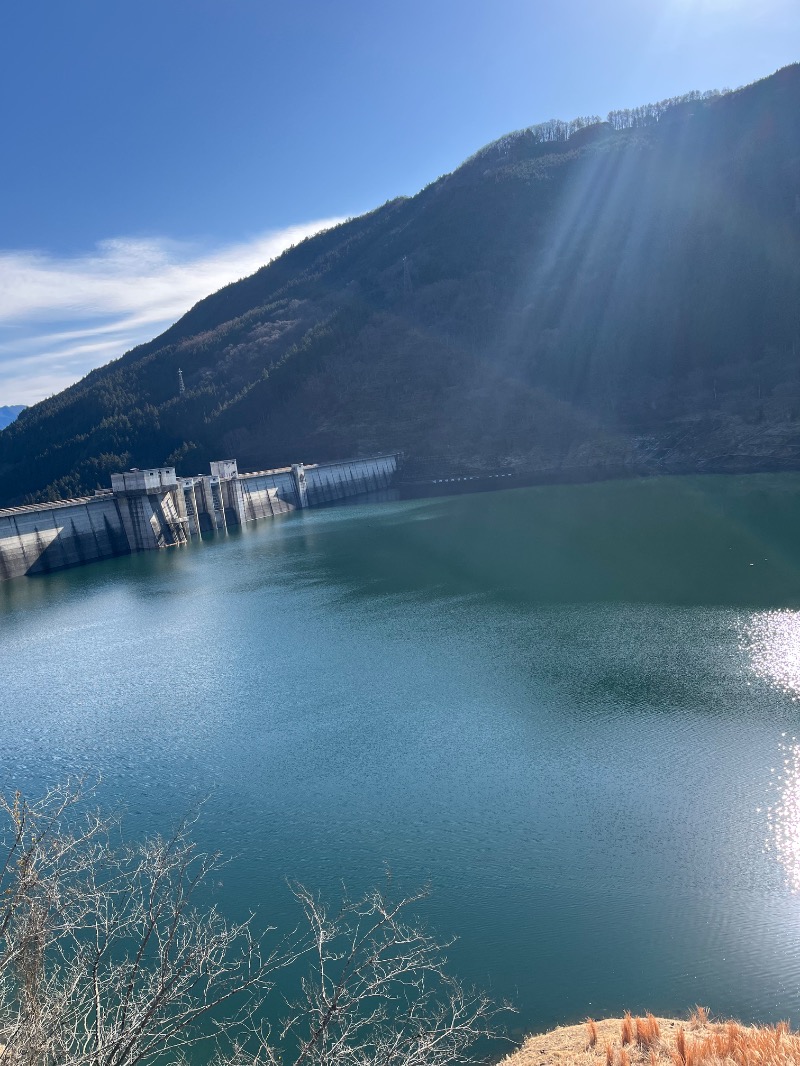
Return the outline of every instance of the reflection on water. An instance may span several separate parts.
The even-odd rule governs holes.
[[[516,1001],[525,1031],[629,1009],[669,1013],[706,1001],[719,1013],[800,1021],[800,849],[800,705],[800,476],[673,479],[535,489],[304,512],[175,552],[143,554],[0,588],[0,786],[36,792],[71,771],[102,772],[101,804],[124,804],[130,833],[167,829],[197,796],[212,792],[197,829],[202,846],[236,856],[225,873],[224,908],[291,929],[285,878],[296,878],[334,899],[344,882],[354,894],[381,879],[386,863],[405,890],[430,882],[433,892],[426,918],[444,936],[457,935],[450,960],[461,977]],[[770,806],[773,848],[763,850]]]
[[[800,699],[800,612],[784,609],[755,612],[740,626],[740,646],[755,676],[793,701]],[[791,741],[782,741],[777,749],[776,765],[769,768],[769,786],[771,793],[778,797],[766,809],[768,830],[765,850],[774,855],[784,872],[787,884],[794,893],[800,892],[800,747],[792,736]]]
[[[740,646],[755,676],[793,701],[800,699],[800,611],[783,609],[754,612],[740,627]],[[766,810],[768,828],[765,851],[773,854],[783,869],[787,884],[794,893],[800,892],[800,746],[784,732],[777,748],[776,765],[769,768],[769,790],[776,797]]]
[[[770,833],[767,847],[774,850],[777,859],[784,869],[787,881],[793,892],[800,892],[800,745],[794,743],[781,745],[781,766],[771,768],[774,789],[778,792],[778,801],[767,811]]]
[[[800,611],[785,610],[755,612],[742,628],[742,647],[748,656],[752,670],[761,678],[795,700],[800,699]]]

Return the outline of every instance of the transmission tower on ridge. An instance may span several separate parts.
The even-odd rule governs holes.
[[[179,394],[182,395],[185,393],[185,388],[183,376],[181,367],[177,369],[178,376]]]

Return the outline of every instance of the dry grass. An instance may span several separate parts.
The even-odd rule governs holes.
[[[689,1023],[691,1029],[701,1028],[709,1024],[709,1012],[707,1007],[697,1005],[690,1016]]]
[[[588,1047],[592,1048],[596,1047],[598,1035],[596,1023],[591,1018],[586,1020],[586,1024],[588,1037]]]
[[[637,1045],[642,1048],[652,1049],[656,1046],[660,1039],[660,1027],[656,1018],[649,1012],[645,1018],[635,1017],[635,1037]]]
[[[624,1046],[633,1042],[633,1020],[630,1012],[625,1012],[621,1024],[621,1044]]]
[[[683,1063],[687,1063],[687,1048],[684,1028],[681,1027],[676,1034],[676,1043],[674,1055],[677,1056],[677,1061]]]
[[[677,1066],[800,1066],[800,1036],[791,1032],[788,1023],[781,1023],[773,1027],[746,1027],[736,1022],[706,1025],[704,1030],[690,1041],[684,1040],[684,1049],[680,1059],[672,1058]]]
[[[697,1006],[687,1021],[656,1017],[651,1014],[634,1018],[627,1012],[623,1018],[596,1021],[589,1018],[584,1025],[559,1028],[540,1036],[529,1037],[520,1049],[504,1060],[502,1066],[800,1066],[800,1034],[793,1033],[786,1021],[774,1026],[748,1027],[736,1022],[712,1021],[707,1008]]]

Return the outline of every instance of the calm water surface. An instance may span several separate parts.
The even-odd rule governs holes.
[[[212,791],[197,832],[203,843],[236,856],[225,873],[224,906],[235,915],[253,907],[264,921],[295,922],[284,879],[297,878],[333,896],[343,880],[353,892],[379,881],[387,864],[400,888],[433,887],[425,917],[443,934],[461,938],[449,954],[456,972],[517,1001],[520,1030],[630,1009],[670,1013],[700,1003],[750,1019],[800,1016],[800,476],[740,478],[690,478],[524,489],[469,496],[356,505],[296,514],[182,550],[139,556],[0,586],[2,785],[36,791],[73,771],[100,770],[102,803],[126,808],[130,833],[166,828],[201,795]]]

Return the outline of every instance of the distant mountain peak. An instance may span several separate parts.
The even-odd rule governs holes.
[[[21,412],[26,409],[26,405],[7,405],[5,406],[0,406],[0,430],[14,422]]]

